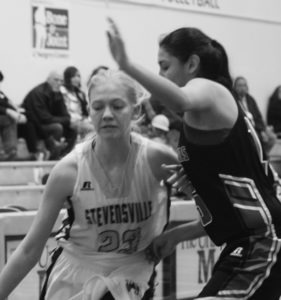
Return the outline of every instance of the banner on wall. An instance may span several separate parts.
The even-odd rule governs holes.
[[[139,4],[157,7],[170,8],[180,10],[187,10],[208,13],[225,16],[229,16],[241,18],[258,20],[272,22],[277,23],[281,23],[280,15],[281,5],[281,1],[271,0],[263,1],[265,0],[237,0],[233,1],[225,0],[152,0],[110,0],[113,2],[126,2]]]
[[[205,236],[198,239],[183,242],[178,245],[176,249],[176,299],[184,299],[197,296],[202,289],[211,277],[212,271],[215,264],[221,252],[221,248],[217,247],[207,236]]]
[[[32,52],[34,57],[49,58],[67,58],[69,55],[69,10],[63,2],[51,1],[46,1],[32,0],[31,6],[31,10],[32,38]]]

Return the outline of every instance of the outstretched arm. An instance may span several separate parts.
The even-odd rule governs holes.
[[[173,228],[162,233],[160,236],[156,237],[150,246],[147,250],[147,258],[158,263],[162,259],[172,254],[176,246],[181,242],[195,239],[206,235],[205,231],[199,220],[195,220],[188,223],[183,224]]]
[[[76,172],[69,162],[67,162],[68,158],[66,157],[56,165],[52,171],[47,183],[42,202],[34,221],[27,235],[15,251],[0,274],[0,299],[5,299],[13,290],[34,266],[40,257],[46,242],[49,237],[60,210],[61,209],[66,198],[72,194],[73,185]]]
[[[191,104],[191,101],[185,93],[183,93],[181,89],[171,81],[153,73],[136,64],[131,62],[127,54],[123,40],[117,26],[113,20],[109,18],[108,20],[109,24],[109,29],[107,33],[109,42],[109,47],[112,55],[114,59],[122,70],[132,77],[145,87],[150,93],[154,95],[159,99],[166,105],[172,109],[177,110],[184,111],[190,108]]]

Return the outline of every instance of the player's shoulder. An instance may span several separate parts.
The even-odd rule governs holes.
[[[159,181],[167,178],[167,176],[166,172],[162,167],[163,164],[167,165],[176,164],[178,163],[177,155],[174,149],[171,147],[162,143],[150,140],[148,144],[147,152],[148,162],[152,171],[154,175]]]
[[[153,158],[158,156],[162,157],[163,156],[168,156],[168,157],[176,155],[174,150],[173,150],[171,146],[166,145],[166,144],[155,141],[138,133],[132,133],[131,136],[134,143],[145,146],[147,150],[148,156]]]
[[[148,139],[147,146],[147,152],[149,157],[154,158],[156,159],[157,157],[160,158],[164,159],[167,157],[172,157],[176,159],[176,153],[174,149],[170,146],[160,142]]]
[[[51,174],[53,177],[60,178],[62,177],[66,179],[66,180],[75,178],[77,173],[77,161],[76,156],[74,151],[71,152],[58,161],[52,170]]]
[[[150,139],[139,134],[133,133],[132,136],[133,142],[140,144],[144,146],[148,164],[153,174],[159,181],[166,177],[163,172],[163,168],[161,166],[164,164],[174,164],[178,163],[177,155],[175,150],[172,147],[159,142],[154,141]]]

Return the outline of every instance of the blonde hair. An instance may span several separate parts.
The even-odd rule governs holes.
[[[125,88],[130,102],[133,105],[139,107],[139,111],[134,120],[132,120],[132,128],[135,124],[136,127],[143,120],[144,116],[141,112],[141,104],[144,100],[148,99],[150,95],[140,84],[125,73],[120,70],[115,70],[110,69],[106,70],[102,70],[90,78],[87,88],[88,88],[88,93],[87,91],[89,101],[90,103],[90,95],[93,90],[97,87],[109,81],[114,81],[120,83],[120,87]]]
[[[104,70],[101,72],[99,72],[90,79],[88,86],[88,97],[90,100],[90,95],[93,89],[109,81],[117,82],[120,83],[120,87],[125,88],[129,99],[131,103],[135,105],[140,104],[139,101],[140,97],[139,96],[139,90],[138,85],[135,80],[134,80],[129,76],[123,72],[119,70],[114,70],[108,69],[110,70]]]

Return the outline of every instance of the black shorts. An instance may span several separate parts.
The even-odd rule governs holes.
[[[210,297],[242,299],[261,300],[279,300],[281,293],[281,239],[275,239],[262,236],[254,236],[245,238],[235,242],[229,243],[223,250],[213,270],[213,275],[198,297]]]

